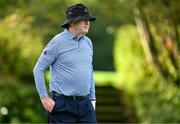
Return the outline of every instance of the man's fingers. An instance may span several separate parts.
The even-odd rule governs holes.
[[[45,111],[51,112],[53,107],[52,106],[44,105],[44,108],[47,110]]]
[[[49,112],[53,112],[52,111],[55,105],[55,102],[54,101],[50,103],[47,108]]]
[[[49,106],[48,108],[49,112],[52,112],[54,106]]]
[[[48,97],[45,97],[41,98],[42,103],[45,109],[49,112],[51,112],[55,104],[55,101],[51,98],[47,96]]]

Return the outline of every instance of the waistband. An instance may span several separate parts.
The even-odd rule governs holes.
[[[68,96],[61,94],[58,93],[54,91],[51,91],[50,93],[52,97],[61,97],[66,98],[72,100],[80,100],[84,99],[88,97],[88,95],[86,96]]]

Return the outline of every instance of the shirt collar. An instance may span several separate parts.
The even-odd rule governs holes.
[[[65,28],[64,32],[67,36],[69,39],[80,40],[80,39],[84,39],[84,36],[83,36],[78,39],[75,34],[74,34],[66,29]]]

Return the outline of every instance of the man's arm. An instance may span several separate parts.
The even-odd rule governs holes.
[[[91,76],[91,80],[90,93],[90,98],[93,102],[94,101],[96,100],[95,91],[94,77],[93,72],[93,68],[92,66]]]
[[[45,49],[44,49],[35,66],[33,70],[34,77],[36,86],[38,92],[40,97],[41,97],[41,101],[44,107],[47,111],[51,111],[53,107],[54,103],[54,101],[50,98],[48,96],[46,88],[44,74],[47,68],[55,61],[57,52],[56,51],[57,43],[54,41],[50,41],[52,42],[49,42]]]
[[[90,94],[89,98],[91,99],[92,104],[95,110],[96,102],[95,89],[94,77],[93,70],[93,65],[91,65],[91,69],[92,67],[91,72],[91,83],[90,90]],[[92,51],[92,55],[93,53],[93,45],[91,40],[87,37],[88,41],[88,43]],[[92,58],[93,60],[93,55]]]
[[[91,83],[90,92],[90,96],[89,96],[91,100],[92,104],[95,110],[96,102],[95,89],[94,76],[93,71],[93,67],[92,65],[91,78]]]

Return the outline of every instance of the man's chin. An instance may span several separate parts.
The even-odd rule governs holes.
[[[83,31],[83,33],[85,36],[88,32],[89,31]]]
[[[87,28],[82,27],[82,32],[84,33],[88,33],[89,29]]]

